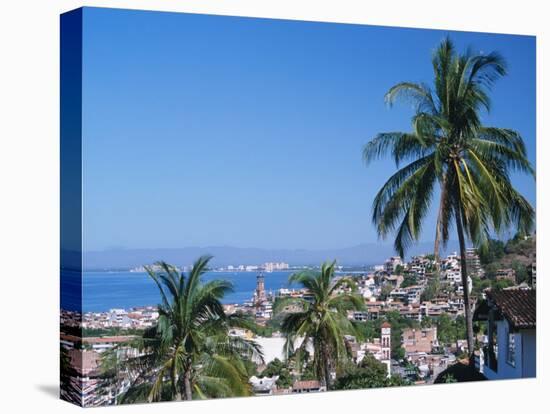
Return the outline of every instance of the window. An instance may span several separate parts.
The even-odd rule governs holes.
[[[507,339],[508,343],[507,348],[507,361],[510,365],[515,366],[515,355],[516,351],[515,344],[515,334],[508,331],[508,335]]]

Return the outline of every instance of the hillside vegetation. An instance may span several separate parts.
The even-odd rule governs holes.
[[[515,237],[505,242],[500,240],[491,240],[488,247],[485,252],[480,252],[480,260],[485,272],[487,279],[494,279],[496,271],[500,269],[511,268],[516,271],[517,284],[527,280],[528,276],[528,268],[536,259],[536,235],[524,237],[517,235]]]

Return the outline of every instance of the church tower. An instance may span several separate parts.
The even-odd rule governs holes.
[[[387,376],[390,377],[391,375],[391,326],[386,320],[381,326],[381,344],[382,358],[381,362],[387,366]]]
[[[391,356],[391,326],[388,322],[384,322],[381,326],[381,341],[383,360],[390,360]]]
[[[263,273],[259,273],[257,277],[256,289],[255,296],[255,301],[257,305],[261,304],[261,303],[266,301],[265,285],[265,281]]]

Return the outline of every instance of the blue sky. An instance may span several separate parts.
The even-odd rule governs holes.
[[[431,52],[448,33],[461,51],[470,45],[474,51],[500,51],[508,61],[510,74],[496,83],[492,94],[493,110],[484,117],[485,124],[517,129],[526,141],[530,160],[535,161],[535,37],[379,27],[323,23],[87,8],[84,14],[83,124],[84,250],[95,250],[115,247],[142,248],[225,245],[247,247],[312,249],[346,247],[378,240],[370,219],[372,198],[385,180],[396,170],[390,159],[365,167],[361,157],[362,146],[379,132],[409,130],[412,108],[405,106],[387,107],[382,97],[393,84],[404,80],[432,82]],[[526,176],[513,176],[515,184],[530,201],[535,203],[535,182]],[[433,239],[434,218],[432,213],[426,222],[421,240]]]

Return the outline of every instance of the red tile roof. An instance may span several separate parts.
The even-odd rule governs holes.
[[[510,323],[515,329],[527,329],[536,328],[536,290],[530,289],[509,289],[511,290],[487,291],[487,298],[501,313]]]
[[[321,387],[320,382],[315,380],[309,380],[305,381],[296,381],[293,385],[293,389],[317,389]]]

